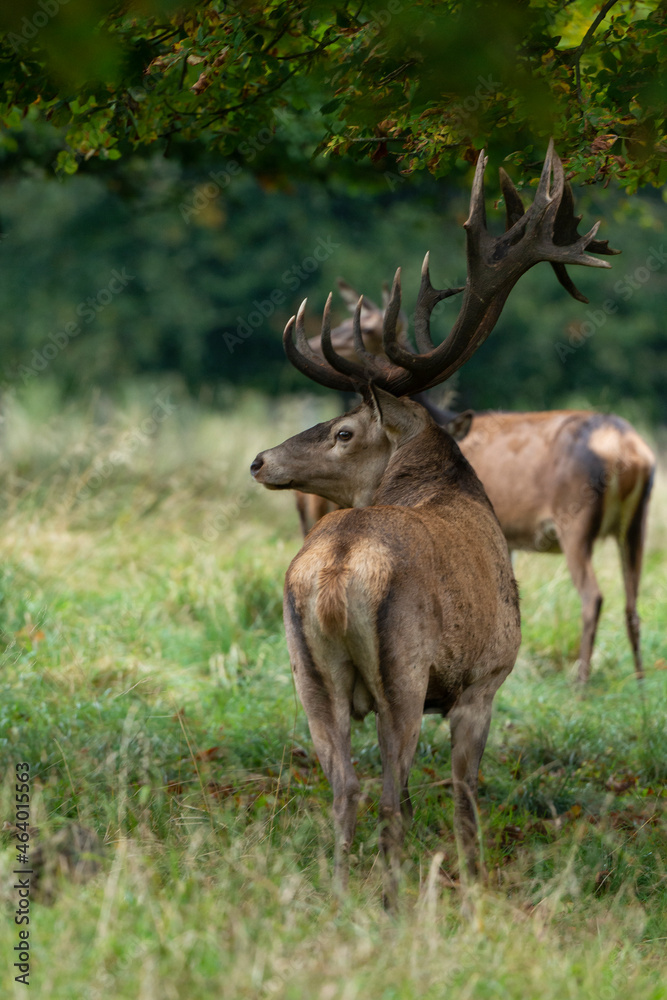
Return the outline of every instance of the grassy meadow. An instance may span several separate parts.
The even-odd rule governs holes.
[[[613,543],[600,544],[595,562],[605,599],[589,688],[581,695],[572,682],[579,632],[579,604],[562,557],[519,555],[514,564],[522,595],[524,641],[515,670],[499,692],[480,782],[481,842],[490,879],[485,887],[461,883],[452,825],[448,723],[426,717],[411,779],[416,817],[406,843],[402,911],[394,920],[382,911],[376,828],[380,765],[372,718],[354,729],[355,754],[363,791],[349,897],[341,903],[331,896],[332,833],[329,789],[315,758],[303,713],[295,700],[282,626],[281,599],[284,570],[301,543],[292,497],[252,485],[247,469],[256,452],[333,413],[336,400],[272,403],[258,396],[230,396],[223,410],[189,402],[167,386],[134,385],[112,402],[102,394],[64,407],[44,375],[39,386],[7,401],[0,430],[2,471],[0,741],[2,776],[0,821],[14,822],[14,765],[31,762],[31,823],[39,830],[30,929],[32,995],[53,1000],[184,1000],[266,998],[329,1000],[434,1000],[667,998],[667,482],[661,473],[655,487],[640,606],[646,681],[639,689],[625,632],[621,575]],[[8,828],[0,839],[0,997],[27,995],[13,977],[16,842]],[[90,833],[83,850],[70,847],[82,829]]]

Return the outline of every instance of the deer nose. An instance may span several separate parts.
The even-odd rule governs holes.
[[[252,475],[254,478],[264,464],[264,461],[261,455],[258,455],[251,464],[250,469]]]

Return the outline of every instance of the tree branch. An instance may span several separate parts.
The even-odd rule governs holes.
[[[607,0],[586,32],[580,44],[572,53],[572,63],[575,69],[576,87],[578,100],[580,104],[582,99],[581,88],[581,80],[580,61],[581,57],[590,43],[599,25],[605,18],[610,9],[619,1],[617,0]]]

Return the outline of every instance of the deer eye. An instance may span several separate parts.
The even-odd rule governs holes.
[[[336,438],[342,441],[349,441],[353,435],[352,431],[345,429],[341,429],[336,433]]]

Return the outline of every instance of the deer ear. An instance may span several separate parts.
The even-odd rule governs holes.
[[[383,414],[379,398],[379,391],[370,382],[363,387],[362,396],[364,401],[371,409],[374,419],[378,424],[382,424],[383,420]]]
[[[411,436],[423,429],[429,420],[423,407],[406,397],[397,397],[376,386],[372,388],[375,399],[375,405],[379,411],[381,424],[383,429],[391,439],[398,438],[404,439],[406,435]]]
[[[466,410],[456,416],[445,424],[445,430],[457,441],[464,439],[469,432],[475,412],[471,410]]]

